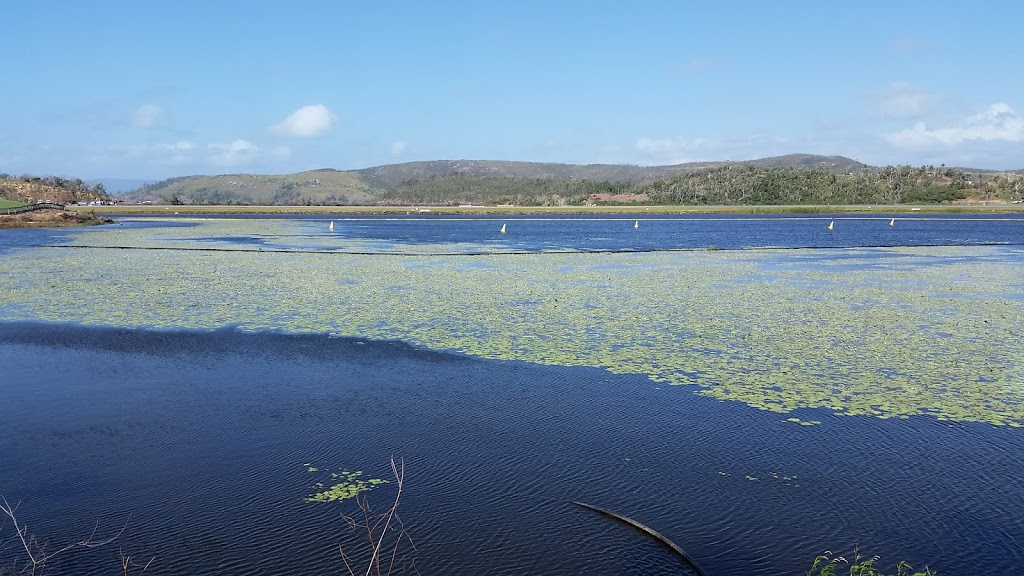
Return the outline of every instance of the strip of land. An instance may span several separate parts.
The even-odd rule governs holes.
[[[93,211],[97,214],[113,216],[122,215],[162,215],[274,214],[403,215],[415,214],[426,216],[468,214],[473,215],[558,214],[628,214],[633,215],[656,214],[798,214],[873,213],[885,214],[940,213],[1024,213],[1024,204],[1005,204],[965,205],[934,204],[914,205],[746,205],[712,206],[667,205],[659,206],[636,205],[582,206],[454,206],[450,207],[384,206],[253,206],[179,205],[173,206],[125,205],[70,207],[76,211]]]
[[[113,220],[100,217],[90,211],[78,211],[51,209],[43,209],[8,215],[0,215],[0,228],[62,227],[77,226],[85,226],[109,223]]]

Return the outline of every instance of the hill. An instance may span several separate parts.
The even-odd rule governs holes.
[[[653,166],[591,164],[581,165],[482,160],[448,160],[403,163],[350,171],[323,169],[287,175],[251,175],[196,176],[168,179],[122,197],[125,201],[182,204],[317,205],[416,205],[505,204],[545,206],[588,203],[717,204],[877,204],[956,202],[995,202],[1019,199],[1024,185],[1021,175],[1010,172],[965,171],[957,168],[896,166],[872,167],[846,157],[795,154],[740,162],[729,161]]]
[[[47,177],[21,176],[16,178],[6,174],[0,174],[0,198],[27,203],[46,201],[64,204],[71,204],[76,202],[103,201],[109,201],[109,197],[101,183],[91,187],[81,179],[71,179],[59,177]]]
[[[122,200],[130,202],[161,202],[176,204],[314,205],[373,204],[377,197],[376,191],[351,173],[327,169],[284,175],[239,174],[214,176],[192,176],[169,179],[145,186],[136,191],[123,195]]]
[[[583,180],[617,182],[638,182],[660,178],[694,169],[697,165],[653,166],[599,164],[583,165],[484,160],[438,160],[386,165],[350,171],[372,186],[383,189],[391,189],[410,180],[419,180],[431,177],[456,174],[463,176],[486,178],[519,178],[565,180]],[[710,165],[702,163],[701,167]]]
[[[805,154],[795,154],[747,161],[730,161],[698,162],[659,166],[600,164],[583,165],[484,160],[446,160],[413,162],[380,166],[351,171],[371,186],[384,189],[391,189],[407,181],[452,174],[486,178],[518,178],[639,183],[707,169],[730,165],[746,165],[803,168],[808,169],[822,166],[834,173],[858,172],[867,167],[864,163],[840,156],[824,156]]]
[[[249,175],[195,176],[174,178],[145,186],[122,197],[127,202],[205,204],[306,205],[433,203],[471,202],[476,203],[511,203],[564,201],[568,198],[583,198],[596,193],[619,194],[626,188],[681,175],[734,165],[823,169],[836,174],[859,172],[870,167],[846,157],[796,154],[741,162],[700,162],[661,166],[598,164],[583,165],[485,160],[444,160],[401,163],[348,171],[322,169],[287,175]]]
[[[756,166],[803,169],[807,170],[821,168],[833,174],[846,174],[860,172],[871,167],[858,161],[842,156],[825,156],[806,154],[793,154],[766,158],[743,162],[731,163],[743,165],[747,164]]]

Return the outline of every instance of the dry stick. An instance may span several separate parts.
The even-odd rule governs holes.
[[[627,517],[618,514],[607,509],[577,501],[572,502],[577,505],[600,513],[612,518],[628,524],[653,537],[667,546],[692,567],[699,576],[706,576],[706,574],[692,558],[677,545],[662,534],[643,524]]]
[[[37,543],[39,558],[33,553],[31,544],[35,543],[34,538],[28,535],[27,523],[19,526],[15,513],[20,505],[20,501],[13,506],[7,501],[6,497],[0,496],[3,503],[0,507],[0,512],[10,518],[20,541],[31,565],[31,574],[36,574],[37,570],[41,570],[47,561],[67,551],[77,548],[94,548],[106,545],[118,539],[127,527],[127,523],[115,535],[108,539],[100,542],[93,542],[98,527],[98,523],[88,538],[65,546],[47,555]]]
[[[396,479],[397,489],[395,500],[391,508],[387,513],[382,535],[376,544],[373,554],[372,559],[379,563],[380,548],[383,542],[391,521],[395,514],[398,506],[402,490],[404,475],[404,461],[403,461],[400,473],[392,455],[390,463],[393,473]],[[366,576],[370,576],[373,563],[367,568]]]
[[[397,465],[392,457],[390,463],[398,490],[394,501],[384,514],[377,515],[372,513],[368,500],[364,497],[359,503],[363,518],[361,522],[350,516],[342,516],[352,528],[365,528],[370,542],[373,547],[373,551],[367,567],[366,576],[373,574],[375,566],[377,576],[392,574],[403,535],[415,549],[415,545],[404,531],[404,525],[397,512],[404,482],[404,461]],[[383,573],[382,549],[392,521],[398,524],[400,531],[390,558],[387,571]],[[350,559],[344,552],[343,547],[339,545],[339,553],[350,576],[355,575]]]
[[[122,550],[118,550],[122,560],[122,564],[123,576],[129,576],[130,572],[130,568],[138,566],[131,561],[131,555],[125,555]],[[154,556],[144,565],[139,573],[140,574],[145,572],[155,560]]]

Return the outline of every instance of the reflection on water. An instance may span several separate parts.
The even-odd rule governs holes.
[[[0,364],[6,368],[0,484],[5,494],[23,501],[23,520],[55,542],[88,532],[96,519],[115,530],[131,515],[124,546],[135,555],[156,555],[152,574],[263,573],[323,574],[338,571],[337,543],[357,550],[360,535],[345,532],[338,514],[355,512],[353,504],[309,505],[309,461],[386,478],[389,455],[404,457],[408,472],[402,515],[417,545],[416,562],[423,574],[681,574],[679,562],[636,532],[570,505],[572,499],[595,503],[643,521],[681,544],[710,574],[801,574],[817,552],[860,544],[862,551],[940,568],[944,574],[1009,573],[1024,562],[1016,542],[1024,532],[1024,503],[1015,482],[1024,466],[1019,430],[919,419],[908,422],[836,417],[818,410],[799,413],[824,424],[797,427],[778,415],[695,396],[683,388],[659,387],[637,376],[615,376],[597,369],[545,367],[430,352],[395,343],[273,333],[148,331],[8,323],[0,325]],[[59,566],[56,573],[109,572],[117,553],[93,551]],[[386,484],[369,493],[382,506],[393,494]]]

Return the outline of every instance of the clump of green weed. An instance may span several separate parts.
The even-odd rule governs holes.
[[[855,548],[852,561],[848,561],[845,557],[835,555],[830,551],[826,551],[816,557],[810,569],[805,575],[810,576],[888,576],[874,566],[880,557],[876,556],[866,560]],[[893,576],[936,576],[936,574],[926,566],[923,571],[913,572],[911,564],[901,560],[896,567],[896,572]]]

